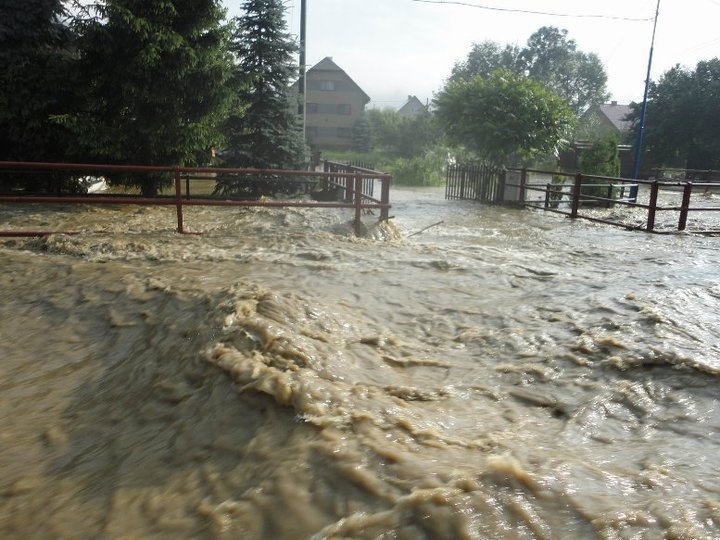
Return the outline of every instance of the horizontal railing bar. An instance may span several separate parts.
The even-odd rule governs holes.
[[[274,169],[237,168],[154,166],[91,164],[70,163],[24,162],[0,161],[0,170],[16,169],[25,170],[67,170],[90,171],[121,172],[163,172],[174,173],[178,171],[182,173],[201,173],[244,174],[258,176],[297,176],[326,178],[333,177],[354,178],[358,177],[365,178],[391,178],[391,174],[385,173],[374,174],[358,173],[330,172],[314,171],[301,171]]]
[[[0,196],[0,202],[8,202],[15,203],[19,202],[57,204],[77,203],[94,204],[144,205],[144,204],[160,206],[173,206],[177,205],[177,199],[166,197],[146,198],[138,197],[132,198],[123,196],[116,199],[110,196],[99,197],[91,196],[82,197],[70,196],[57,197],[43,196]],[[203,198],[195,198],[191,199],[182,199],[182,206],[246,206],[327,208],[356,208],[354,203],[310,201],[237,200],[222,198],[209,199]],[[372,204],[362,203],[361,208],[390,208],[392,205],[379,203]]]

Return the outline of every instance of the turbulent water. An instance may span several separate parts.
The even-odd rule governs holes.
[[[0,241],[0,538],[434,539],[665,539],[720,539],[720,337],[719,239],[684,234],[660,236],[621,230],[534,211],[443,201],[440,190],[392,191],[392,222],[377,227],[374,216],[364,215],[367,233],[359,239],[352,234],[350,210],[196,208],[186,211],[185,227],[203,234],[177,236],[173,211],[165,208],[0,206],[2,230],[74,230],[82,234]]]

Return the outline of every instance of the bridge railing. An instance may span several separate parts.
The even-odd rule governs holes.
[[[0,203],[122,204],[164,206],[175,206],[177,217],[177,233],[185,233],[183,206],[248,206],[326,208],[346,208],[354,210],[354,224],[356,232],[360,233],[362,211],[368,209],[379,209],[381,219],[388,219],[391,175],[383,173],[301,171],[297,170],[191,167],[56,163],[13,162],[0,162]],[[23,191],[23,180],[49,173],[60,173],[81,177],[91,175],[99,177],[116,174],[135,175],[150,173],[169,176],[168,181],[174,189],[169,195],[163,192],[156,196],[145,196],[121,194],[73,193],[49,195]],[[243,191],[238,195],[224,193],[218,194],[216,189],[205,189],[206,194],[190,189],[193,183],[203,182],[217,185],[218,178],[236,177],[240,182],[250,179],[254,184],[273,181],[274,185],[291,184],[296,188],[300,186],[307,196],[301,200],[257,198],[243,198]],[[342,178],[346,185],[346,198],[341,201],[313,200],[313,189],[321,180]],[[363,195],[363,182],[370,178],[381,183],[382,195],[380,200]],[[0,236],[40,236],[54,233],[59,231],[8,231],[0,231]],[[3,184],[13,188],[3,189]]]
[[[643,180],[538,170],[525,168],[508,170],[519,173],[519,179],[515,183],[510,178],[505,186],[517,188],[518,202],[526,206],[602,223],[651,232],[666,232],[671,224],[673,229],[680,231],[686,230],[690,214],[720,212],[720,206],[716,206],[707,194],[720,189],[720,182],[694,182],[690,180],[675,181]],[[627,213],[619,212],[603,213],[600,209],[616,209],[622,207],[641,210],[645,216],[642,224],[627,222]],[[692,232],[711,234],[720,233],[720,222],[716,225],[714,220],[697,220]],[[663,226],[657,227],[658,216],[667,213],[676,215],[675,221],[671,217],[663,220]],[[661,193],[665,194],[662,203],[659,197]]]

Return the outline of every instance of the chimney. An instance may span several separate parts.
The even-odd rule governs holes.
[[[611,101],[611,105],[613,106],[617,106],[618,104],[618,102],[616,101]]]

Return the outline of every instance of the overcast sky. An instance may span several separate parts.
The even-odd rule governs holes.
[[[599,1],[563,0],[442,0],[307,0],[307,62],[309,67],[329,55],[372,99],[370,107],[400,107],[411,93],[424,102],[442,88],[456,62],[465,59],[473,43],[487,40],[523,46],[530,35],[543,25],[568,29],[568,37],[576,41],[580,50],[598,54],[605,67],[612,99],[622,103],[642,100],[657,0],[607,0]],[[653,81],[677,63],[694,69],[697,61],[720,56],[720,0],[660,0],[660,5],[651,76]],[[299,33],[301,0],[286,0],[288,29],[296,37]],[[241,0],[223,0],[231,16],[240,14]],[[556,16],[522,12],[524,10],[574,16]],[[483,9],[475,6],[513,10]]]

